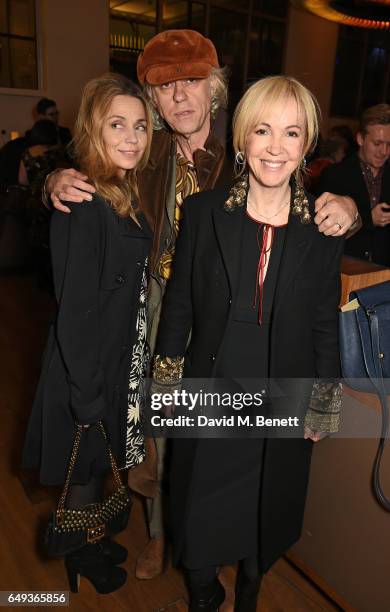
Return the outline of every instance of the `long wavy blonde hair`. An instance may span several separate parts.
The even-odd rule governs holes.
[[[93,183],[99,193],[114,209],[120,217],[134,216],[136,209],[134,199],[138,197],[137,178],[137,173],[144,168],[148,160],[152,135],[152,118],[148,103],[141,89],[127,78],[119,74],[108,73],[100,77],[89,81],[84,88],[79,111],[75,125],[75,134],[72,142],[75,156],[81,171],[86,174]],[[117,95],[125,95],[133,97],[141,101],[144,107],[146,116],[147,146],[137,167],[127,171],[124,179],[118,176],[117,168],[108,155],[103,138],[103,127],[113,100]]]

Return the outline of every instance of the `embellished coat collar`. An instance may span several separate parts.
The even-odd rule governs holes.
[[[230,189],[228,196],[224,204],[224,210],[227,212],[231,212],[245,205],[247,198],[249,186],[248,174],[246,173],[237,178]],[[304,190],[293,178],[291,181],[291,213],[299,217],[302,224],[309,224],[311,221],[311,217],[309,209],[309,203]]]

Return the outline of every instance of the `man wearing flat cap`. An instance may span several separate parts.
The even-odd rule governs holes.
[[[182,213],[182,205],[185,198],[197,192],[213,188],[217,183],[224,184],[231,179],[231,169],[224,167],[224,148],[212,132],[212,123],[219,107],[224,107],[227,102],[227,85],[224,71],[220,68],[216,51],[211,41],[196,32],[188,30],[170,30],[162,33],[151,39],[138,59],[137,75],[156,111],[157,129],[154,133],[150,160],[139,181],[140,196],[144,212],[154,228],[154,241],[151,257],[151,274],[148,299],[149,345],[153,354],[157,334],[161,305],[166,283],[170,276],[176,240]],[[155,577],[163,570],[164,556],[164,533],[161,480],[163,476],[166,439],[157,437],[153,442],[147,441],[148,460],[129,473],[129,486],[137,491],[147,495],[146,485],[151,463],[157,465],[157,485],[154,497],[147,500],[150,541],[137,561],[136,576],[143,579]]]
[[[224,71],[220,68],[216,51],[211,41],[197,32],[189,30],[169,30],[156,35],[148,42],[137,63],[137,74],[156,112],[156,124],[149,162],[138,178],[139,192],[143,210],[154,232],[154,241],[150,261],[151,276],[149,294],[149,343],[153,354],[163,294],[171,272],[171,267],[182,211],[183,200],[190,195],[229,182],[231,170],[226,171],[223,147],[213,133],[213,121],[219,107],[225,107],[227,99],[227,87]],[[152,578],[162,572],[164,556],[164,531],[162,519],[161,484],[164,463],[165,439],[147,440],[147,460],[129,473],[129,483],[132,488],[148,497],[148,514],[151,539],[137,562],[136,574],[138,578]],[[323,233],[339,235],[347,231],[355,219],[356,207],[351,199],[324,194],[317,202],[317,214],[315,221]],[[82,199],[90,199],[94,189],[76,169],[58,171],[47,179],[46,186],[55,207],[64,212],[70,212],[59,200],[78,202]]]

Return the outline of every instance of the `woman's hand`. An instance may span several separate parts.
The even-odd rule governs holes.
[[[60,200],[78,203],[85,201],[92,201],[92,195],[96,190],[92,185],[87,182],[88,177],[74,169],[56,170],[48,176],[45,185],[45,192],[50,195],[51,201],[56,209],[66,213],[71,213],[70,209],[62,204]]]
[[[329,434],[325,432],[316,432],[310,429],[309,427],[305,426],[304,437],[304,439],[310,439],[314,442],[317,442],[328,436]]]

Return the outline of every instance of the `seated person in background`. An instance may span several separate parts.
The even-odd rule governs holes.
[[[307,164],[307,172],[305,175],[304,180],[305,188],[314,195],[319,195],[318,190],[319,183],[322,172],[329,166],[340,161],[344,158],[344,149],[342,145],[339,141],[328,139],[329,140],[322,141],[318,150],[318,156]]]
[[[42,98],[38,103],[36,109],[37,114],[39,119],[43,119],[52,121],[56,127],[57,137],[57,142],[64,147],[68,145],[72,138],[71,132],[68,128],[58,125],[59,116],[59,112],[55,101],[47,98]]]
[[[65,154],[63,147],[59,146],[57,142],[57,130],[55,124],[49,120],[38,120],[29,132],[29,145],[22,154],[19,169],[19,184],[30,186],[31,190],[34,194],[39,192],[43,180],[46,174],[62,164]]]
[[[0,150],[0,192],[5,192],[10,185],[16,185],[18,182],[18,176],[21,157],[25,149],[29,146],[29,142],[27,136],[25,135],[9,141],[2,146]]]
[[[46,175],[57,167],[66,165],[64,147],[57,145],[57,130],[54,123],[46,119],[37,121],[29,133],[29,147],[23,152],[19,168],[19,184],[28,186],[31,191],[27,198],[26,207],[23,212],[24,220],[28,224],[29,240],[29,247],[31,251],[31,262],[38,287],[52,289],[52,278],[49,248],[49,236],[50,212],[42,205],[41,194],[41,188]]]
[[[319,186],[319,194],[327,191],[352,197],[357,205],[363,225],[361,229],[345,243],[345,253],[363,259],[390,267],[390,171],[388,160],[390,153],[390,104],[380,104],[367,109],[361,117],[359,130],[357,134],[358,152],[347,157],[341,162],[326,168],[322,174]]]
[[[358,150],[358,147],[355,139],[354,134],[351,129],[348,125],[335,125],[329,130],[328,137],[329,140],[336,141],[340,146],[343,152],[343,154],[340,160],[354,153]]]

